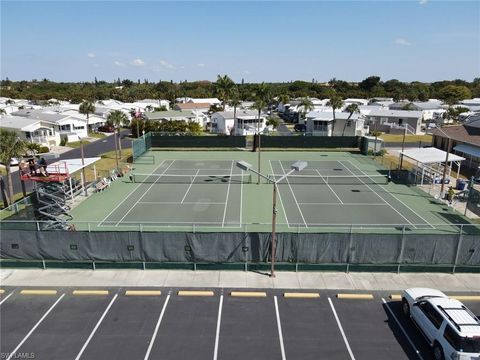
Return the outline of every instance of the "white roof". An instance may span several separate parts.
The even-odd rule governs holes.
[[[215,104],[219,104],[221,103],[219,99],[217,98],[191,98],[186,102],[195,103],[206,103]]]
[[[0,116],[0,127],[15,129],[22,131],[34,131],[40,127],[41,127],[41,123],[53,125],[54,124],[47,121],[37,119],[33,119],[17,116],[7,115],[9,116]]]
[[[101,157],[93,157],[91,158],[84,158],[84,164],[82,165],[82,158],[74,159],[67,159],[58,161],[47,165],[47,172],[52,173],[56,173],[65,171],[65,166],[69,174],[72,174],[80,170],[85,167],[89,166],[101,159]]]
[[[386,117],[393,117],[414,118],[421,118],[423,114],[422,113],[421,111],[417,111],[395,110],[372,110],[369,114],[369,116]]]
[[[432,147],[427,148],[416,148],[404,150],[401,154],[415,161],[417,161],[423,164],[427,164],[438,163],[444,162],[446,158],[446,152],[442,150]],[[450,152],[448,161],[462,161],[466,158],[451,153]]]

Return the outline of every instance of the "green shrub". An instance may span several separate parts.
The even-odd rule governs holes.
[[[66,138],[62,138],[60,144],[60,146],[66,146],[68,142],[68,139]]]
[[[48,147],[46,146],[42,146],[40,147],[38,152],[41,153],[48,153],[50,151]]]

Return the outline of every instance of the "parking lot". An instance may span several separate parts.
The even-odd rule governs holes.
[[[1,359],[31,358],[38,359],[244,359],[423,359],[432,359],[432,354],[419,332],[401,313],[400,302],[389,297],[400,292],[376,292],[349,294],[342,299],[342,292],[324,290],[299,294],[298,290],[269,290],[209,289],[161,288],[134,289],[126,288],[22,288],[5,287],[0,295],[1,335]],[[480,315],[480,301],[463,301],[476,315]]]

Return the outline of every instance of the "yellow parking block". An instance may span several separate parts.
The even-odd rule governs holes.
[[[402,296],[399,294],[392,294],[388,297],[392,300],[395,301],[400,301],[402,300]]]
[[[24,289],[26,290],[21,290],[20,294],[25,295],[55,295],[57,294],[57,290],[36,289],[35,289]]]
[[[461,301],[480,301],[480,296],[470,295],[452,295],[454,296],[449,296],[450,298],[455,299]]]
[[[336,295],[336,297],[339,299],[347,299],[366,300],[370,300],[374,298],[372,294],[355,294],[341,293]]]
[[[263,297],[267,297],[267,296],[266,292],[248,292],[236,291],[232,291],[230,295],[233,297],[257,297],[255,298]]]
[[[2,294],[6,291],[4,289],[0,289],[0,294]]]
[[[304,293],[298,292],[300,293],[284,293],[284,298],[291,298],[300,299],[304,298],[306,299],[319,298],[321,294],[317,293]]]
[[[196,291],[184,290],[182,291],[178,291],[178,296],[214,296],[214,292],[212,291]]]
[[[106,290],[74,290],[73,293],[73,295],[108,295],[110,291]]]
[[[161,295],[161,291],[153,290],[126,290],[125,295],[128,296],[159,296]]]

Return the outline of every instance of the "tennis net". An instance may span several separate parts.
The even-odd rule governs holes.
[[[129,175],[132,183],[146,183],[169,184],[220,184],[231,183],[236,184],[251,183],[251,174],[247,173],[243,174],[239,174],[203,175],[187,175],[165,174],[149,174],[133,173]]]
[[[290,175],[285,179],[279,182],[279,184],[317,184],[340,185],[375,185],[373,184],[383,185],[388,184],[389,180],[387,176],[374,174],[376,175],[341,176],[343,175],[324,176],[318,175]],[[272,180],[281,178],[284,174],[280,174],[276,175],[271,175],[269,176]]]

